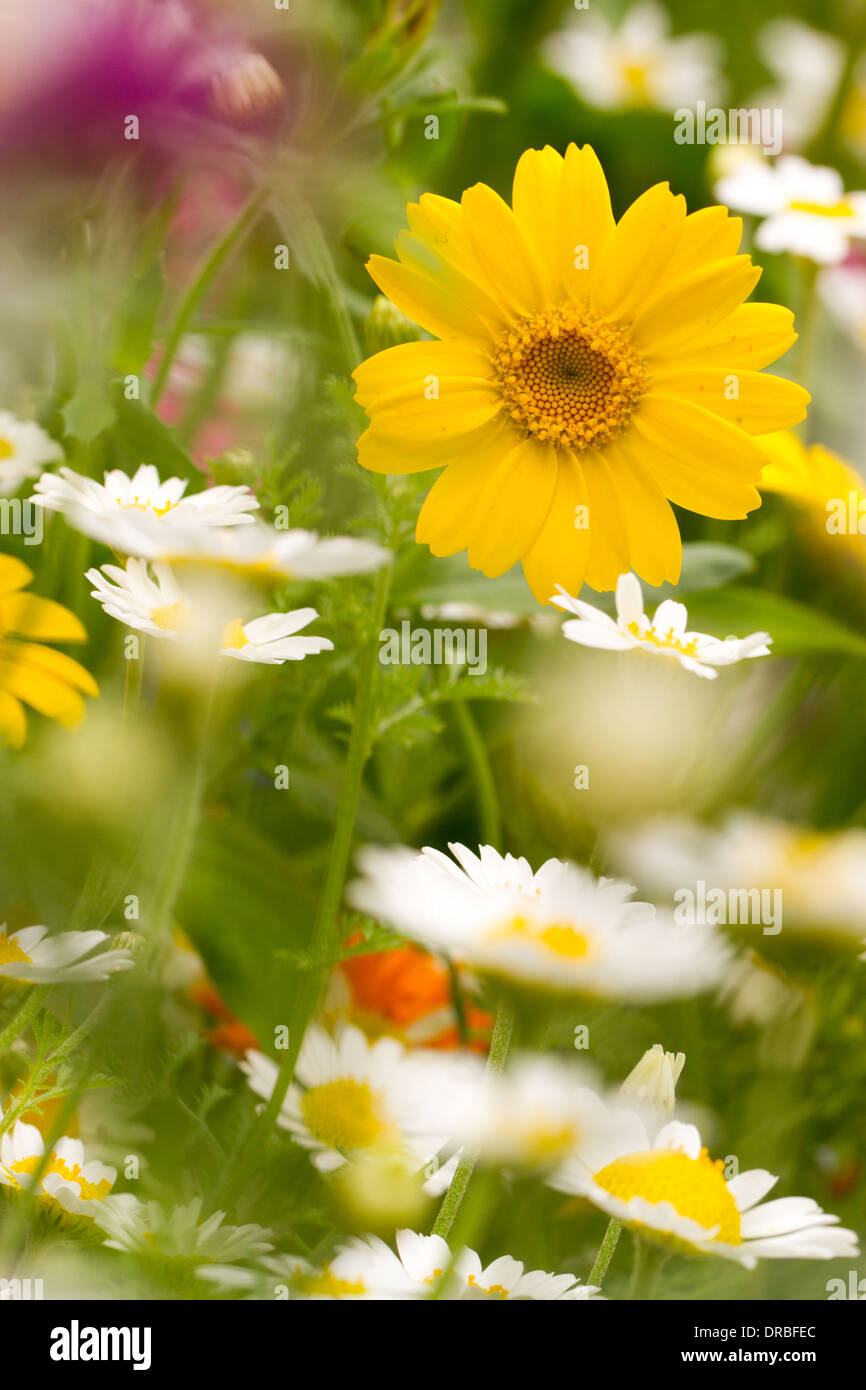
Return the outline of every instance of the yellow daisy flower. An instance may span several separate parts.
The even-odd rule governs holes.
[[[41,642],[78,642],[86,640],[86,631],[75,615],[59,604],[22,591],[34,576],[29,568],[16,558],[0,554],[0,741],[21,748],[26,736],[25,704],[69,727],[77,725],[84,716],[85,708],[82,693],[97,697],[99,690],[91,675],[74,660],[45,646]]]
[[[759,373],[795,342],[792,313],[778,305],[744,303],[762,272],[738,251],[742,223],[719,205],[687,215],[685,202],[663,182],[647,190],[615,222],[604,172],[592,148],[570,145],[564,157],[549,147],[524,152],[516,167],[512,208],[483,183],[466,190],[460,203],[427,193],[408,208],[409,230],[396,239],[398,262],[374,255],[367,267],[384,295],[438,340],[405,343],[380,352],[356,369],[357,397],[372,421],[359,442],[359,462],[377,473],[408,473],[448,465],[429,493],[418,521],[417,538],[439,556],[467,549],[470,565],[494,577],[519,561],[538,600],[548,603],[558,583],[576,594],[584,580],[596,589],[612,589],[621,573],[632,569],[652,585],[679,579],[682,546],[670,501],[706,516],[740,519],[761,502],[755,485],[767,460],[753,438],[802,420],[809,396],[798,384]]]

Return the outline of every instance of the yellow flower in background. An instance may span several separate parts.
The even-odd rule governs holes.
[[[855,493],[858,499],[866,501],[863,480],[852,464],[830,450],[817,444],[806,447],[792,431],[785,430],[768,436],[760,441],[770,461],[763,470],[759,486],[762,491],[778,493],[825,511],[829,502],[839,499],[848,502],[850,493]]]
[[[99,690],[91,675],[73,659],[46,646],[42,642],[78,642],[86,640],[86,631],[75,615],[58,603],[22,592],[34,577],[31,570],[16,558],[0,554],[0,742],[19,749],[26,738],[26,704],[67,727],[75,727],[84,716],[85,708],[82,693],[97,697]]]
[[[743,303],[761,275],[748,256],[737,254],[742,224],[719,205],[687,215],[685,202],[664,183],[651,187],[615,222],[604,172],[591,148],[570,145],[564,158],[551,148],[525,151],[515,172],[512,208],[483,183],[467,190],[459,203],[428,193],[407,209],[410,229],[397,239],[398,262],[374,255],[367,268],[384,294],[439,341],[404,343],[377,354],[356,369],[357,396],[371,420],[359,443],[359,461],[372,472],[405,473],[447,466],[424,501],[416,536],[438,556],[467,549],[470,564],[492,577],[520,562],[538,600],[547,604],[558,583],[576,594],[583,582],[607,590],[630,568],[652,585],[679,579],[682,543],[670,502],[711,517],[741,518],[761,502],[756,486],[766,459],[754,438],[802,420],[810,397],[799,385],[759,372],[795,342],[791,311],[776,305]]]

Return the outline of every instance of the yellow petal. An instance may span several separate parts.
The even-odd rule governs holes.
[[[688,400],[720,416],[751,434],[766,434],[798,423],[805,418],[810,396],[801,386],[788,380],[759,372],[740,370],[733,372],[720,367],[702,367],[658,369],[653,375],[652,390]]]
[[[669,500],[701,515],[727,519],[741,518],[760,504],[760,497],[752,483],[754,459],[767,458],[749,437],[709,413],[688,404],[645,397],[631,422],[635,443],[641,447],[641,464],[655,479]],[[704,417],[712,423],[704,429],[703,419],[695,431],[695,417]]]
[[[479,265],[467,233],[461,203],[434,194],[424,193],[418,203],[407,205],[407,215],[410,229],[415,237],[424,242],[440,256],[469,278],[487,284],[483,269]]]
[[[6,555],[0,555],[0,595],[11,593],[26,586],[33,579],[33,572],[22,562],[14,557]]]
[[[575,596],[583,584],[589,557],[589,529],[584,523],[588,520],[588,494],[582,467],[572,452],[559,450],[556,485],[551,505],[541,530],[523,560],[524,574],[533,593],[540,603],[548,604],[558,584]]]
[[[684,366],[715,365],[733,370],[739,367],[758,370],[775,361],[785,353],[797,339],[792,312],[783,306],[756,302],[741,305],[707,332],[699,335],[676,353]]]
[[[657,438],[665,450],[705,470],[745,481],[756,482],[766,462],[766,456],[755,440],[717,415],[687,400],[653,390],[642,397],[630,426]]]
[[[0,689],[45,715],[56,720],[66,727],[73,727],[80,723],[85,713],[84,701],[79,693],[65,682],[30,665],[0,657]]]
[[[416,541],[428,545],[434,555],[441,556],[453,554],[467,548],[482,520],[479,505],[479,498],[514,443],[514,431],[504,426],[486,431],[484,439],[450,463],[436,481],[425,499],[416,527]]]
[[[685,199],[672,194],[667,183],[660,183],[647,190],[625,212],[605,245],[591,295],[592,305],[613,320],[632,319],[639,308],[657,288],[658,282],[674,256],[682,236],[686,217]]]
[[[469,423],[462,433],[452,432],[436,437],[425,435],[413,436],[409,429],[383,431],[376,420],[362,435],[357,444],[359,464],[370,471],[387,474],[411,474],[441,467],[463,457],[469,457],[487,442],[500,423],[487,411],[482,411],[474,425]]]
[[[659,280],[656,293],[668,288],[674,282],[692,273],[708,263],[733,257],[737,254],[742,237],[742,218],[731,217],[724,206],[711,206],[692,213],[686,219],[676,254]]]
[[[578,300],[588,300],[594,275],[600,265],[603,248],[615,228],[607,183],[601,166],[594,151],[588,146],[581,148],[570,143],[566,151],[560,183],[560,199],[558,219],[560,273],[569,296]]]
[[[603,451],[599,450],[585,450],[581,458],[588,495],[590,549],[585,582],[598,591],[614,589],[620,575],[630,569],[628,539],[618,492]]]
[[[78,618],[69,610],[58,603],[27,593],[16,593],[0,598],[0,628],[24,636],[45,641],[80,642],[87,640],[87,632]]]
[[[99,687],[90,673],[76,661],[67,655],[47,647],[31,643],[16,642],[13,649],[15,662],[37,669],[80,690],[85,694],[95,697],[99,696]]]
[[[462,202],[466,230],[477,258],[484,267],[487,278],[500,301],[519,315],[530,315],[541,310],[545,302],[545,288],[535,255],[512,211],[500,196],[485,184],[479,183],[464,192]]]
[[[536,539],[549,510],[555,487],[557,468],[555,448],[531,437],[519,441],[501,462],[477,499],[477,509],[480,523],[469,545],[468,556],[470,564],[490,577],[504,573],[523,557]]]
[[[642,467],[641,451],[632,444],[618,441],[605,447],[605,459],[617,489],[627,538],[630,568],[649,584],[657,586],[665,582],[678,583],[682,562],[682,545],[677,520],[657,480]]]
[[[3,689],[0,689],[0,741],[15,749],[21,748],[25,740],[27,724],[25,711],[19,701]]]
[[[684,350],[699,335],[709,332],[719,321],[731,313],[748,296],[760,277],[761,268],[753,266],[749,256],[739,256],[726,260],[712,263],[679,280],[638,312],[631,333],[632,343],[650,359],[673,350]]]
[[[400,387],[414,385],[421,398],[430,385],[429,378],[434,377],[438,380],[475,377],[480,381],[491,379],[491,359],[479,350],[464,344],[431,340],[401,344],[379,352],[355,369],[353,376],[357,386],[356,400],[367,409],[373,406],[377,398]]]
[[[368,271],[384,295],[412,320],[437,337],[466,339],[473,343],[493,338],[506,326],[507,320],[499,307],[479,286],[453,269],[436,273],[379,256],[372,256],[367,264]]]
[[[561,297],[563,288],[559,270],[559,227],[558,223],[561,179],[564,161],[561,155],[549,145],[540,150],[530,149],[524,152],[517,164],[514,177],[512,199],[514,215],[527,241],[535,254],[546,297],[553,302]]]

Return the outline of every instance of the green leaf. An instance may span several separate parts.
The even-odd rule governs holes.
[[[115,318],[111,355],[112,366],[119,372],[125,374],[138,373],[151,355],[156,318],[162,298],[164,279],[160,263],[156,260],[148,270],[134,278]]]
[[[866,637],[841,624],[828,616],[795,601],[763,590],[743,587],[703,593],[689,603],[689,626],[691,630],[708,631],[721,637],[731,635],[744,636],[753,631],[765,630],[773,637],[772,649],[775,655],[796,655],[809,653],[836,652],[866,657]]]
[[[169,474],[203,482],[203,475],[191,458],[178,443],[172,432],[147,405],[140,401],[128,400],[121,396],[118,402],[114,435],[117,442],[130,456],[133,462],[154,464],[162,476]]]
[[[755,562],[751,554],[739,547],[711,542],[690,542],[683,545],[683,561],[680,579],[678,585],[664,584],[657,587],[641,584],[647,603],[658,603],[667,598],[680,598],[685,595],[719,588],[755,569]]]

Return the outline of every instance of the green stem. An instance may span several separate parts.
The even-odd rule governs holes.
[[[17,1040],[35,1017],[49,991],[48,985],[35,988],[29,988],[27,996],[6,1027],[0,1035],[0,1059],[4,1055],[13,1042]]]
[[[254,191],[247,200],[237,217],[220,241],[210,251],[182,301],[176,316],[168,332],[164,351],[151,393],[151,405],[155,408],[167,383],[169,373],[179,345],[195,313],[222,267],[255,223],[270,194],[270,188],[263,187]]]
[[[601,1287],[603,1281],[613,1256],[623,1228],[622,1223],[615,1218],[611,1218],[587,1281],[589,1285]]]
[[[372,743],[371,720],[380,632],[384,623],[391,583],[392,568],[389,563],[379,571],[367,640],[360,657],[352,726],[338,799],[332,845],[320,895],[311,941],[314,964],[308,979],[301,987],[297,1006],[295,1026],[289,1029],[289,1044],[284,1053],[274,1088],[254,1130],[248,1152],[259,1152],[274,1128],[293,1077],[306,1023],[318,997],[322,971],[314,962],[332,955],[336,946],[343,889],[354,837],[355,823],[363,776]]]
[[[497,847],[501,842],[501,818],[493,775],[488,755],[477,726],[465,700],[457,700],[454,705],[455,719],[461,735],[471,774],[473,779],[480,818],[482,843]]]
[[[477,1154],[471,1153],[461,1158],[432,1227],[432,1233],[447,1239],[472,1177],[477,1161]],[[487,1073],[502,1072],[509,1051],[514,1025],[514,1015],[510,1004],[503,998],[499,1002],[487,1065]]]

